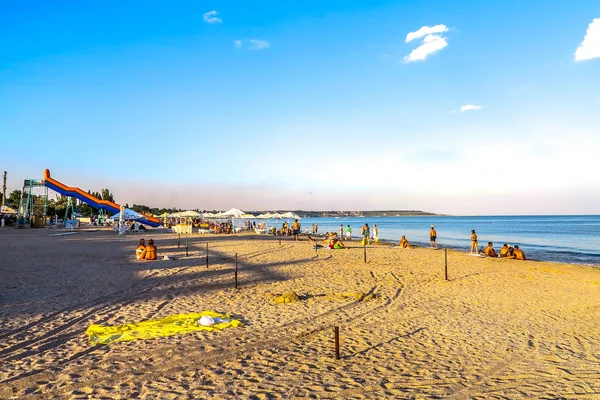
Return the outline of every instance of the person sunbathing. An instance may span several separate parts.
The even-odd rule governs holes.
[[[509,249],[509,248],[508,244],[505,243],[500,250],[500,252],[499,257],[503,257],[501,258],[507,257]]]
[[[516,245],[515,247],[514,245],[514,249],[512,257],[508,257],[518,260],[527,260],[523,251],[518,248],[520,247]]]
[[[146,250],[145,241],[144,239],[140,239],[139,245],[137,247],[135,252],[137,260],[144,260],[146,255]]]
[[[408,248],[410,247],[408,242],[404,235],[403,235],[399,243],[402,248]]]
[[[488,257],[498,257],[498,255],[494,249],[493,248],[493,244],[492,242],[488,242],[488,246],[486,247],[484,251],[484,255]]]
[[[147,246],[146,247],[145,260],[156,260],[157,258],[157,249],[155,245],[154,247],[154,243],[153,239],[150,239]]]
[[[335,237],[337,235],[333,235],[332,239],[330,239],[329,245],[330,249],[345,249],[346,247],[341,241]]]

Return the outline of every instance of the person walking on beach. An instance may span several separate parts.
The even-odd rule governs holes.
[[[365,244],[369,245],[370,243],[370,230],[367,222],[366,224],[362,227],[361,234],[363,237],[361,244]]]
[[[378,229],[376,223],[373,227],[373,243],[377,245],[379,241],[379,234]]]
[[[349,242],[351,239],[352,229],[349,224],[346,229],[346,238]]]
[[[471,233],[471,247],[470,252],[472,253],[476,253],[476,255],[479,251],[478,244],[478,239],[475,230],[472,230]]]
[[[429,232],[430,238],[430,244],[431,248],[433,248],[438,249],[437,242],[436,244],[437,233],[434,227],[434,225],[431,225],[430,234]]]

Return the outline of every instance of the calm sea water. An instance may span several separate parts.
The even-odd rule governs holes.
[[[388,241],[398,242],[401,236],[405,235],[411,244],[429,246],[429,225],[434,224],[436,228],[438,246],[468,251],[470,244],[470,233],[473,228],[477,231],[480,246],[492,241],[497,252],[503,243],[518,245],[530,259],[582,264],[600,265],[600,215],[584,216],[460,216],[376,217],[305,218],[301,219],[302,229],[318,223],[320,234],[330,231],[338,232],[341,224],[346,229],[347,225],[351,225],[353,237],[358,237],[362,226],[367,222],[371,228],[375,223],[379,229],[380,239]]]

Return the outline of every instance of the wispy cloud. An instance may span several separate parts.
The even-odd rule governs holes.
[[[271,43],[269,41],[256,39],[246,39],[242,40],[236,40],[233,42],[235,47],[238,49],[253,50],[263,50],[267,49],[271,47]]]
[[[583,61],[592,59],[600,57],[600,17],[592,20],[588,27],[586,34],[581,44],[576,50],[574,57],[576,61]]]
[[[408,33],[406,37],[406,43],[416,39],[432,34],[441,33],[445,32],[449,30],[445,25],[441,24],[430,27],[428,26],[423,26],[416,31]]]
[[[463,105],[460,109],[461,112],[476,110],[479,110],[483,108],[482,106],[469,104],[470,105]]]
[[[410,54],[404,57],[404,61],[408,62],[421,61],[426,59],[430,55],[442,49],[448,45],[446,39],[440,35],[434,34],[429,34],[425,36],[422,45],[413,50]]]
[[[203,20],[206,22],[210,24],[220,23],[224,22],[219,18],[215,16],[219,14],[218,13],[215,9],[204,14],[203,15]]]

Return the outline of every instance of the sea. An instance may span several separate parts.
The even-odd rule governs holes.
[[[345,233],[348,224],[352,229],[352,236],[359,238],[362,226],[367,222],[371,228],[377,224],[381,241],[397,244],[404,234],[411,245],[429,246],[429,232],[431,224],[435,225],[438,247],[469,252],[471,230],[475,230],[478,236],[479,245],[485,247],[491,240],[497,252],[503,244],[518,245],[528,258],[535,260],[600,266],[600,215],[580,215],[552,216],[397,216],[363,217],[301,218],[302,230],[311,229],[312,224],[318,224],[318,233],[338,232],[342,224]]]

